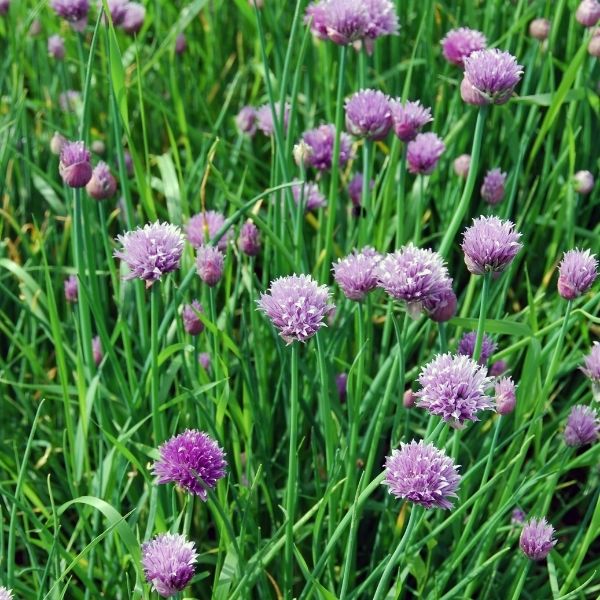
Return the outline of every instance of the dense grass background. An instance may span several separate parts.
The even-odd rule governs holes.
[[[0,18],[0,408],[0,582],[14,588],[16,598],[151,598],[139,562],[139,543],[164,530],[186,532],[199,548],[198,573],[185,598],[284,598],[284,495],[287,465],[290,351],[255,307],[256,298],[276,276],[304,271],[332,284],[326,260],[328,210],[306,216],[300,249],[293,246],[293,222],[275,209],[287,193],[280,187],[300,175],[290,151],[304,129],[334,120],[340,48],[313,40],[301,20],[306,3],[270,0],[259,14],[244,0],[148,1],[144,28],[135,39],[98,22],[94,10],[84,35],[73,33],[44,2],[13,2],[9,14]],[[568,451],[561,436],[571,406],[592,401],[590,384],[577,368],[600,332],[599,297],[592,292],[577,302],[565,323],[566,302],[556,293],[556,265],[564,250],[577,246],[600,251],[600,192],[579,198],[571,180],[579,168],[599,173],[599,63],[587,54],[584,29],[574,20],[575,1],[398,1],[401,35],[377,41],[373,55],[363,60],[351,49],[342,76],[344,97],[366,85],[431,106],[435,120],[431,127],[448,146],[436,171],[424,181],[423,246],[438,247],[465,183],[453,173],[452,159],[471,148],[477,111],[459,99],[460,72],[442,59],[439,42],[449,28],[464,25],[483,30],[490,44],[514,53],[526,70],[516,98],[490,110],[485,127],[478,183],[460,231],[474,216],[491,213],[478,194],[481,177],[487,168],[500,167],[509,174],[506,198],[494,213],[517,222],[525,246],[510,270],[494,283],[486,328],[499,344],[494,360],[505,359],[519,387],[516,412],[501,419],[493,414],[457,433],[446,427],[436,443],[457,458],[464,479],[453,511],[432,511],[420,523],[388,598],[511,598],[553,598],[597,598],[600,594],[600,445]],[[403,533],[410,507],[390,496],[377,480],[386,454],[401,441],[424,437],[429,422],[425,411],[402,407],[403,377],[388,377],[397,345],[388,300],[378,291],[362,308],[348,301],[334,287],[337,313],[330,327],[300,349],[300,434],[294,594],[301,598],[371,598],[387,559]],[[112,254],[116,234],[157,218],[181,225],[203,207],[224,211],[236,228],[249,216],[260,227],[264,246],[260,256],[251,260],[230,244],[223,282],[211,293],[195,274],[191,247],[186,248],[181,271],[164,279],[158,291],[160,427],[164,438],[191,426],[211,433],[227,451],[230,474],[217,488],[218,503],[199,503],[170,486],[155,487],[149,468],[157,453],[150,404],[150,295],[140,282],[124,283]],[[84,195],[76,211],[72,192],[64,187],[48,143],[55,130],[70,138],[105,142],[107,160],[118,175],[121,199],[99,203]],[[400,146],[391,135],[374,150],[373,244],[379,251],[393,251],[399,216],[405,242],[411,237],[421,186],[413,175],[404,176],[406,213],[395,214]],[[458,316],[443,329],[451,351],[464,331],[475,328],[482,282],[465,269],[457,234],[446,257],[459,301]],[[293,105],[289,129],[279,140],[237,134],[233,117],[242,106],[284,99]],[[518,549],[519,530],[509,520],[515,506],[534,516],[546,515],[557,530],[558,544],[545,563],[531,564]],[[420,367],[441,349],[437,325],[424,318],[410,323],[404,349],[406,387],[413,386]],[[363,161],[359,143],[354,163],[342,171],[332,249],[335,256],[347,255],[355,243],[356,224],[344,186]],[[75,271],[74,234],[80,233],[90,274],[80,273],[80,301],[75,308],[64,301],[63,280]],[[207,307],[206,331],[196,340],[185,335],[178,312],[195,297]],[[552,19],[551,39],[544,47],[527,35],[528,22],[541,15]],[[66,37],[67,57],[61,64],[47,56],[46,37],[59,31]],[[341,403],[335,389],[335,374],[350,371],[348,403]],[[83,101],[65,113],[58,103],[60,92],[79,90]],[[91,337],[100,335],[106,356],[97,369],[91,359]],[[359,433],[358,465],[348,459],[348,437],[354,423]],[[488,484],[480,485],[494,434],[498,436]],[[189,47],[181,57],[174,54],[175,37],[184,30]],[[198,352],[210,352],[213,367],[207,372],[196,364]],[[357,393],[357,356],[364,357],[364,387]],[[127,175],[124,150],[133,156],[133,174]],[[359,345],[361,320],[366,320],[366,346]],[[28,34],[34,19],[41,22],[40,35]]]

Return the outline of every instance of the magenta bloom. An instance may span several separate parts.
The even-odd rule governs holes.
[[[509,100],[523,73],[523,67],[517,63],[516,58],[509,53],[494,49],[489,50],[477,50],[464,59],[465,73],[465,79],[479,95],[484,104],[504,104]]]
[[[275,130],[273,118],[273,113],[270,104],[267,103],[256,110],[256,124],[259,130],[266,136],[273,136]],[[291,106],[286,102],[284,112],[283,127],[283,131],[287,130]],[[280,106],[279,102],[275,102],[275,113],[278,119],[280,118]]]
[[[48,50],[49,55],[58,60],[64,59],[65,55],[65,50],[64,39],[59,35],[53,35],[48,38],[47,44]]]
[[[205,433],[197,430],[187,430],[163,443],[159,448],[160,458],[153,464],[153,473],[158,479],[158,484],[172,483],[203,500],[207,499],[207,490],[215,487],[218,480],[224,477],[227,465],[224,453],[215,440]]]
[[[183,250],[184,240],[180,228],[172,224],[156,222],[118,236],[117,240],[122,244],[122,250],[115,250],[114,256],[119,258],[127,264],[131,271],[123,279],[140,278],[146,282],[146,287],[150,287],[153,283],[157,281],[165,274],[178,269]]]
[[[363,0],[367,10],[367,25],[365,29],[365,36],[370,40],[374,40],[380,37],[398,34],[399,24],[395,3],[390,0]]]
[[[498,167],[494,169],[490,170],[486,173],[481,189],[481,195],[485,202],[491,205],[495,205],[501,202],[504,196],[505,190],[505,183],[507,174],[502,172]]]
[[[186,587],[195,574],[195,569],[194,565],[198,556],[193,542],[188,542],[183,535],[166,533],[157,536],[152,540],[142,544],[142,564],[146,578],[156,592],[163,597],[170,597],[176,595]]]
[[[441,139],[434,133],[419,133],[415,139],[408,143],[407,150],[407,159],[409,171],[414,174],[430,174],[434,169],[442,154],[445,150],[445,145]]]
[[[198,300],[193,300],[191,304],[184,305],[182,313],[182,318],[185,331],[194,336],[199,335],[204,329],[204,324],[198,313],[205,313],[204,309]]]
[[[313,35],[320,39],[328,39],[327,26],[327,16],[325,8],[326,2],[322,1],[320,2],[316,1],[309,4],[306,9],[304,20],[305,24],[310,24],[310,28]]]
[[[481,50],[485,49],[487,42],[485,35],[479,31],[470,29],[462,26],[461,28],[450,30],[441,42],[443,55],[452,64],[462,67],[465,59],[475,51]]]
[[[542,18],[537,18],[530,22],[529,29],[529,33],[531,37],[540,41],[543,41],[547,39],[550,32],[551,27],[551,23],[548,19]]]
[[[191,217],[186,227],[186,235],[189,242],[194,248],[198,248],[205,243],[214,241],[217,234],[225,224],[226,220],[224,215],[218,211],[208,210],[208,211],[199,213]],[[222,251],[226,250],[228,241],[233,237],[233,232],[229,228],[216,244],[218,249]]]
[[[450,282],[450,287],[431,300],[427,301],[426,306],[428,313],[428,317],[435,322],[447,322],[456,314],[457,300],[456,296],[451,287],[451,280]]]
[[[92,340],[92,353],[94,362],[97,367],[100,365],[104,356],[103,350],[100,338],[99,336],[95,336]]]
[[[336,44],[341,45],[348,45],[364,37],[368,26],[368,14],[365,0],[325,0],[322,2],[323,8],[324,25],[329,39]]]
[[[399,100],[391,100],[390,103],[393,121],[393,128],[397,137],[404,142],[408,142],[414,139],[421,130],[424,125],[433,121],[430,108],[422,106],[420,101],[408,101],[403,103]]]
[[[238,239],[238,246],[241,251],[247,255],[253,257],[258,255],[261,249],[260,233],[255,224],[251,221],[247,221],[241,227]]]
[[[464,259],[468,269],[473,274],[482,275],[488,272],[503,272],[513,260],[523,246],[519,241],[521,234],[515,230],[513,222],[501,220],[497,217],[486,217],[482,216],[473,220],[473,224],[463,232],[463,241],[461,246],[464,253]]]
[[[224,255],[217,247],[203,244],[197,249],[196,264],[197,272],[202,281],[211,287],[215,287],[222,278],[224,267]]]
[[[468,175],[470,167],[471,160],[471,156],[467,154],[462,154],[454,160],[453,166],[456,174],[461,178],[466,179]]]
[[[294,200],[297,205],[302,201],[304,204],[304,211],[307,212],[313,211],[325,206],[327,202],[325,197],[321,192],[317,184],[313,182],[306,182],[303,184],[296,180],[295,181],[295,185],[292,186],[292,192]]]
[[[446,455],[444,451],[437,448],[432,444],[427,444],[421,439],[418,443],[414,439],[409,444],[401,443],[400,448],[393,451],[391,456],[386,457],[385,470],[385,478],[383,484],[388,486],[391,494],[398,498],[402,498],[429,509],[434,508],[449,509],[453,507],[452,498],[457,497],[456,493],[461,479],[457,467],[451,458]]]
[[[498,360],[493,363],[490,368],[489,373],[490,377],[498,377],[507,371],[508,366],[506,362],[502,360]]]
[[[235,118],[235,122],[239,132],[251,137],[255,135],[256,131],[256,110],[250,106],[244,106],[239,112]]]
[[[521,549],[527,557],[535,561],[543,560],[550,552],[556,543],[556,539],[553,539],[554,529],[544,518],[540,519],[531,518],[524,526],[521,533],[519,544]]]
[[[593,189],[595,181],[593,176],[591,172],[586,170],[582,170],[575,173],[574,178],[574,185],[575,191],[583,195],[588,195]],[[596,37],[600,38],[600,36]]]
[[[347,99],[345,104],[346,116],[346,127],[351,134],[371,140],[381,140],[386,137],[393,124],[392,113],[388,96],[378,90],[367,89],[357,92]]]
[[[434,311],[441,300],[447,297],[448,293],[452,291],[452,283],[443,259],[438,253],[428,249],[420,249],[410,243],[391,254],[387,254],[379,263],[377,268],[378,286],[382,288],[392,297],[399,300],[405,300],[410,315],[415,317],[421,310]]]
[[[349,183],[347,188],[352,204],[356,207],[360,207],[362,198],[363,176],[361,172],[357,172]],[[370,184],[371,191],[375,185],[375,181],[371,179]]]
[[[498,414],[503,415],[509,414],[514,410],[516,402],[516,385],[510,377],[504,377],[495,382],[495,398],[496,410]]]
[[[458,354],[467,356],[473,358],[475,348],[477,333],[473,331],[464,334],[459,342],[457,352]],[[488,360],[495,350],[497,346],[493,339],[485,333],[483,336],[483,341],[480,356],[478,362],[482,365],[486,365]]]
[[[126,7],[121,26],[125,32],[131,35],[137,34],[142,27],[144,22],[146,11],[145,7],[141,4],[134,2],[129,2]]]
[[[122,23],[125,16],[127,7],[129,3],[129,0],[107,0],[107,4],[110,15],[114,26],[120,26]],[[101,5],[101,2],[98,4]]]
[[[594,382],[600,384],[600,342],[594,342],[589,355],[584,358],[584,367],[581,368],[582,372]]]
[[[367,247],[359,252],[355,251],[351,254],[333,264],[334,279],[342,290],[345,296],[351,300],[358,301],[363,300],[367,293],[376,288],[378,283],[377,270],[377,266],[382,256],[371,247]]]
[[[64,282],[64,288],[65,298],[67,302],[72,303],[76,303],[78,300],[78,281],[76,275],[70,275]]]
[[[598,274],[598,262],[594,254],[591,254],[589,250],[580,250],[576,249],[565,252],[562,260],[559,266],[558,291],[561,296],[568,300],[572,300],[587,292],[593,284]]]
[[[569,414],[564,434],[565,443],[569,446],[577,447],[594,443],[598,438],[600,430],[600,420],[596,411],[588,406],[582,405],[576,405],[571,410]]]
[[[308,165],[322,171],[331,169],[335,136],[335,126],[331,124],[325,124],[313,129],[307,131],[303,134],[302,138],[310,150],[309,151],[304,162]],[[352,139],[344,132],[340,132],[339,167],[343,168],[352,156]]]
[[[477,413],[483,410],[493,409],[490,397],[485,394],[486,390],[490,385],[491,379],[486,376],[487,369],[466,356],[447,353],[436,357],[426,365],[422,369],[418,379],[422,387],[416,394],[419,399],[416,405],[425,409],[432,415],[440,416],[444,421],[460,426],[466,421],[478,421]]]
[[[582,0],[579,5],[576,11],[576,20],[582,25],[586,27],[593,27],[600,19],[600,3],[596,0]]]
[[[117,183],[108,166],[105,162],[100,161],[93,170],[91,179],[89,181],[86,186],[86,190],[91,197],[97,200],[101,200],[111,198],[116,193]]]
[[[72,23],[75,23],[87,20],[89,9],[89,4],[88,0],[52,0],[51,5],[58,16]]]
[[[66,185],[73,188],[78,188],[85,187],[92,176],[92,169],[90,161],[91,157],[89,152],[85,147],[81,140],[76,142],[65,142],[62,147],[60,155],[59,172]]]
[[[265,313],[272,323],[280,332],[280,336],[289,344],[295,341],[304,342],[317,333],[319,329],[326,326],[324,320],[332,311],[335,307],[330,301],[331,293],[326,285],[320,285],[309,275],[294,275],[281,277],[272,281],[268,293],[262,293],[258,303],[258,309]]]

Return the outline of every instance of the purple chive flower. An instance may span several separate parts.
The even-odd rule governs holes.
[[[600,57],[600,31],[597,29],[595,34],[590,40],[588,44],[588,53],[592,56],[598,58]]]
[[[391,254],[387,254],[378,264],[377,272],[378,286],[382,288],[391,296],[396,299],[405,301],[410,315],[416,317],[421,310],[435,311],[439,302],[451,292],[451,280],[443,259],[438,253],[428,249],[420,249],[410,243]]]
[[[594,282],[598,274],[598,261],[593,253],[592,255],[589,250],[582,250],[576,249],[565,252],[562,260],[559,266],[558,291],[561,296],[568,300],[572,300],[587,292]]]
[[[115,195],[117,187],[117,183],[108,166],[105,162],[100,161],[94,169],[93,168],[92,176],[86,186],[86,190],[91,197],[97,200],[109,199]]]
[[[359,40],[365,36],[367,27],[369,23],[369,17],[365,0],[323,0],[323,15],[327,36],[334,43],[340,45],[347,45]]]
[[[485,202],[491,205],[497,205],[503,199],[505,191],[505,183],[507,174],[502,172],[499,168],[495,168],[486,173],[481,189],[481,195]]]
[[[430,108],[422,106],[420,101],[409,101],[402,103],[399,99],[389,101],[393,120],[393,128],[396,135],[402,142],[408,142],[414,139],[420,131],[424,125],[433,121]]]
[[[211,358],[209,353],[205,352],[198,354],[198,362],[201,366],[207,373],[210,369],[211,365]]]
[[[600,3],[596,0],[582,0],[579,5],[576,11],[576,20],[582,25],[586,27],[593,27],[600,19]]]
[[[535,39],[542,41],[546,40],[550,32],[551,27],[551,23],[548,19],[542,18],[537,18],[530,22],[529,29],[529,35]]]
[[[327,19],[325,7],[325,2],[320,2],[316,1],[309,4],[306,9],[304,20],[305,24],[309,24],[312,34],[319,39],[325,40],[328,37],[326,20]]]
[[[268,293],[262,293],[258,302],[258,309],[265,313],[275,327],[280,330],[280,335],[288,345],[295,341],[304,342],[317,333],[319,329],[326,326],[324,320],[332,311],[335,307],[330,301],[331,293],[326,285],[320,285],[309,275],[294,275],[281,277],[272,281]]]
[[[340,373],[336,376],[335,381],[339,399],[341,403],[345,402],[347,394],[347,385],[348,375],[345,373]]]
[[[204,324],[198,313],[205,313],[204,309],[198,300],[193,300],[191,304],[184,305],[182,313],[182,318],[185,331],[194,336],[199,335],[204,329]]]
[[[92,349],[93,359],[96,366],[99,366],[104,356],[103,350],[100,338],[99,336],[95,336],[92,340]]]
[[[76,275],[70,275],[64,282],[64,288],[65,298],[67,302],[72,303],[76,303],[78,300],[78,281]]]
[[[275,129],[273,118],[273,113],[270,104],[267,103],[256,110],[256,124],[259,130],[266,136],[273,136]],[[284,109],[283,126],[283,131],[287,130],[290,113],[290,106],[287,102]],[[275,102],[275,113],[279,120],[280,110],[280,106],[279,102]]]
[[[404,499],[429,509],[434,508],[449,509],[454,506],[450,499],[457,497],[456,493],[461,477],[458,473],[458,467],[451,458],[446,455],[444,451],[437,448],[432,444],[427,444],[421,439],[418,443],[413,439],[409,444],[401,443],[400,449],[393,450],[392,455],[386,458],[385,469],[385,477],[383,484],[389,486],[389,492],[396,497]]]
[[[438,295],[434,300],[428,301],[427,305],[428,317],[435,322],[447,322],[456,314],[457,300],[456,296],[450,286],[449,288]]]
[[[297,205],[302,201],[304,202],[304,209],[306,213],[320,208],[326,206],[327,203],[324,195],[321,193],[317,184],[313,182],[306,182],[303,184],[297,180],[293,180],[295,184],[292,187],[292,193],[294,200]]]
[[[83,141],[65,142],[62,147],[60,155],[59,172],[65,184],[70,187],[75,188],[85,187],[92,176],[92,168],[90,162],[90,153],[85,147]]]
[[[247,255],[253,257],[258,255],[261,249],[260,233],[255,224],[251,221],[247,221],[241,227],[238,239],[238,246],[241,251]]]
[[[217,211],[209,210],[197,214],[191,217],[186,227],[186,235],[189,242],[194,248],[198,248],[202,245],[209,241],[213,241],[216,235],[225,224],[226,220],[224,215]],[[223,252],[226,250],[228,241],[234,236],[232,229],[228,229],[224,235],[219,240],[216,247]]]
[[[523,67],[517,63],[516,58],[509,53],[495,49],[475,51],[464,59],[465,73],[465,79],[485,104],[504,104],[509,100],[523,73]]]
[[[460,178],[466,179],[468,175],[470,167],[471,160],[471,156],[468,154],[462,154],[454,160],[453,166],[455,172]]]
[[[407,150],[407,159],[409,171],[414,174],[430,174],[434,169],[440,157],[445,150],[445,145],[441,139],[434,133],[419,133],[415,139],[408,143]]]
[[[86,22],[89,10],[89,4],[88,0],[52,0],[51,5],[57,15],[73,24],[77,24],[83,21]]]
[[[321,171],[330,169],[332,165],[333,150],[335,138],[335,126],[331,124],[325,124],[313,129],[307,131],[303,134],[302,138],[310,150],[307,154],[304,163]],[[339,167],[343,168],[352,156],[352,139],[344,132],[340,132]]]
[[[498,377],[507,371],[508,366],[506,362],[502,360],[498,360],[493,363],[490,368],[489,373],[490,377]]]
[[[253,137],[256,132],[256,110],[250,106],[244,106],[235,117],[235,121],[238,131],[243,134]]]
[[[427,410],[430,414],[439,416],[445,421],[455,425],[461,425],[466,421],[478,421],[477,412],[484,410],[492,409],[491,399],[485,393],[492,380],[486,376],[487,369],[466,356],[447,353],[436,357],[423,367],[418,379],[422,388],[415,394],[419,399],[416,405]]]
[[[121,26],[126,33],[130,35],[133,35],[138,33],[142,27],[145,18],[146,10],[143,5],[135,2],[129,2],[126,7]]]
[[[352,203],[355,207],[359,207],[361,203],[362,197],[363,177],[363,173],[357,172],[349,183],[347,189]],[[370,184],[371,191],[375,185],[375,181],[371,179]]]
[[[126,173],[130,177],[133,175],[134,171],[134,166],[133,159],[129,151],[124,149],[123,156]]]
[[[166,533],[157,536],[152,540],[142,544],[142,564],[146,579],[157,593],[163,597],[170,597],[176,595],[186,587],[195,574],[195,569],[194,565],[198,556],[193,542],[187,540],[183,535]]]
[[[574,178],[574,185],[575,191],[582,195],[586,195],[590,193],[593,189],[594,185],[594,178],[591,172],[586,170],[582,170],[575,173]],[[597,37],[600,39],[600,36]]]
[[[584,358],[584,365],[581,369],[583,373],[595,383],[600,384],[600,342],[594,342],[589,355]]]
[[[504,377],[495,382],[495,399],[496,411],[501,415],[505,415],[510,413],[514,410],[516,402],[516,385],[510,377]]]
[[[226,466],[225,454],[216,441],[207,434],[197,430],[189,429],[163,443],[158,449],[160,457],[153,465],[153,473],[157,478],[158,484],[172,483],[205,501],[208,495],[207,489],[213,489],[216,485],[217,481],[225,476]]]
[[[461,28],[450,30],[442,40],[442,52],[447,61],[455,65],[462,67],[464,63],[464,59],[471,55],[473,52],[485,49],[487,42],[485,35],[479,31],[470,29],[462,26]]]
[[[553,539],[554,529],[544,518],[540,519],[531,518],[523,527],[520,537],[519,545],[521,549],[527,557],[535,561],[543,560],[550,552],[556,543],[556,539]]]
[[[378,90],[366,89],[357,92],[347,99],[345,104],[346,118],[346,127],[350,133],[358,137],[366,138],[370,140],[381,140],[386,137],[393,124],[392,113],[388,96]]]
[[[122,23],[125,16],[129,0],[107,0],[108,9],[114,26],[120,26]],[[100,0],[98,8],[100,9],[102,6],[102,2]]]
[[[64,59],[65,55],[65,48],[64,39],[59,35],[53,35],[48,38],[47,45],[49,55],[58,60]]]
[[[511,516],[511,524],[515,525],[519,525],[523,523],[525,520],[526,516],[525,512],[521,509],[517,507],[517,508],[513,509]]]
[[[64,136],[57,132],[55,132],[52,137],[49,144],[51,153],[55,155],[59,156],[61,152],[63,147],[68,140]]]
[[[3,586],[0,586],[0,600],[13,600],[13,591]],[[0,14],[3,14],[1,9]],[[8,1],[4,3],[8,4]]]
[[[10,0],[0,0],[0,15],[4,15],[8,13],[10,6]],[[7,589],[2,587],[0,591]],[[0,594],[0,598],[2,598],[1,596]]]
[[[468,227],[463,234],[463,241],[461,246],[464,253],[464,260],[470,272],[477,275],[482,275],[488,272],[503,272],[513,260],[523,246],[519,241],[521,234],[515,230],[513,222],[505,221],[493,216],[489,217],[482,216],[473,220],[472,226]]]
[[[184,53],[187,48],[187,43],[185,35],[181,32],[177,37],[175,43],[175,50],[176,54],[180,55]]]
[[[594,443],[598,438],[600,430],[600,420],[597,413],[594,409],[584,405],[576,405],[570,411],[565,429],[564,436],[565,443],[569,446],[577,447]]]
[[[215,287],[222,278],[224,267],[224,254],[216,247],[202,244],[197,250],[196,263],[197,272],[202,281],[211,287]]]
[[[356,250],[351,254],[333,264],[334,279],[342,290],[345,296],[351,300],[358,301],[363,300],[367,293],[377,287],[378,283],[377,265],[383,257],[371,247],[365,247],[362,251],[358,252]]]
[[[464,355],[473,358],[477,335],[477,332],[473,331],[464,334],[460,340],[458,345],[457,354]],[[484,334],[480,357],[478,361],[480,365],[486,365],[489,358],[494,352],[497,346],[493,339],[486,334]]]
[[[397,34],[399,29],[399,23],[395,3],[390,0],[363,0],[367,10],[367,24],[365,31],[366,41],[370,40],[374,40],[380,37]],[[368,52],[372,51],[367,47]]]
[[[178,269],[183,250],[184,238],[178,226],[158,221],[116,237],[122,245],[122,250],[115,250],[114,256],[125,262],[131,271],[123,279],[138,278],[144,280],[147,288],[157,281],[165,274]]]
[[[415,400],[416,398],[414,393],[412,389],[408,389],[404,392],[403,399],[403,406],[406,408],[411,408],[415,406]]]

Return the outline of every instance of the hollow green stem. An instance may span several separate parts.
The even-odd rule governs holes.
[[[478,361],[480,357],[483,343],[486,316],[492,273],[486,273],[483,278],[483,284],[480,305],[480,310],[475,345],[473,355],[473,360]]]
[[[158,315],[160,295],[160,285],[157,281],[151,288],[150,293],[150,312],[151,316],[150,320],[151,366],[151,401],[152,419],[154,439],[156,446],[164,440],[163,425],[159,410],[159,383],[158,360]]]
[[[399,167],[399,178],[396,196],[396,213],[395,217],[396,221],[396,226],[395,241],[396,249],[403,245],[404,227],[404,222],[405,218],[404,211],[404,192],[406,173],[407,144],[403,144]]]

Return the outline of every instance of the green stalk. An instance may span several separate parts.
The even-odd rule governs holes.
[[[156,445],[160,444],[164,439],[163,426],[159,409],[159,384],[158,361],[158,317],[160,288],[158,281],[152,285],[150,292],[150,333],[151,355],[151,402],[152,420],[154,439]]]
[[[520,573],[513,593],[510,600],[517,600],[521,597],[521,593],[531,565],[531,560],[527,559],[524,559],[524,563],[522,564]]]
[[[396,225],[395,242],[396,248],[400,248],[403,244],[404,230],[404,193],[406,174],[407,148],[407,144],[403,144],[399,168],[400,168],[398,185],[396,197],[396,213],[395,217],[396,221]]]
[[[415,223],[413,239],[414,244],[417,246],[420,244],[421,238],[421,228],[423,216],[424,204],[424,175],[420,174],[419,177],[419,192],[416,205],[415,218]]]
[[[483,278],[483,284],[480,305],[480,310],[477,331],[476,340],[473,355],[473,360],[477,362],[480,357],[483,343],[485,322],[492,275],[491,273],[486,273]]]
[[[368,224],[373,221],[374,211],[371,206],[370,181],[371,161],[373,146],[373,142],[365,138],[363,145],[362,153],[363,157],[363,175],[361,199],[361,207],[365,212],[365,217],[360,219],[359,224],[359,247],[364,247],[368,229]]]

